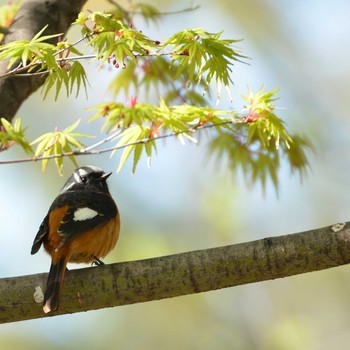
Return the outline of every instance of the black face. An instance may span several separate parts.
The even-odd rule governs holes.
[[[106,173],[101,169],[97,167],[93,166],[84,166],[75,170],[71,176],[69,177],[61,191],[60,192],[85,190],[109,193],[108,187],[106,182],[107,178],[112,174],[110,173]]]

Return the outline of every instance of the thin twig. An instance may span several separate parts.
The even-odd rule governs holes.
[[[158,14],[163,15],[173,15],[180,14],[182,13],[195,11],[200,8],[200,5],[196,5],[194,6],[185,8],[181,10],[173,11],[169,11],[161,12]],[[135,14],[142,14],[142,12],[137,13],[136,11]]]
[[[95,33],[90,33],[92,34],[86,34],[75,42],[66,47],[65,47],[53,54],[53,56],[59,55],[59,54],[64,52],[65,51],[70,49],[70,48],[75,46],[90,36],[91,36]]]
[[[129,20],[129,14],[130,12],[125,9],[119,4],[116,1],[110,0],[107,1],[116,7],[123,13],[125,17]]]
[[[0,74],[0,79],[5,78],[10,76],[23,77],[42,75],[49,73],[51,71],[47,70],[38,72],[28,73],[22,73],[33,67],[39,66],[43,63],[41,60],[30,64],[26,66],[19,65],[15,68],[1,75]],[[98,54],[89,54],[91,55],[76,56],[56,59],[57,64],[58,63],[90,59],[94,59],[98,57]],[[167,52],[163,53],[158,52],[154,53],[150,53],[144,54],[139,53],[134,55],[135,58],[140,57],[152,57],[167,56],[171,56],[175,54],[172,52]],[[179,56],[181,55],[186,55],[181,53],[175,53]],[[110,59],[114,58],[111,55]]]
[[[100,146],[101,145],[106,143],[112,140],[118,136],[122,131],[122,129],[119,129],[119,130],[106,138],[90,146],[80,150],[80,153],[85,153],[90,151]]]
[[[200,8],[200,5],[196,5],[194,6],[188,7],[181,10],[173,11],[169,11],[161,12],[157,13],[161,16],[162,15],[172,15],[179,14],[187,12],[191,12],[196,10]],[[127,10],[114,0],[108,0],[108,2],[117,7],[123,14],[127,16],[132,15],[141,15],[144,13],[141,11],[137,11]]]
[[[111,135],[103,140],[96,143],[95,144],[81,150],[46,156],[31,157],[8,160],[4,160],[0,161],[0,165],[9,164],[19,163],[34,162],[49,159],[47,160],[58,158],[74,156],[91,155],[99,155],[99,154],[112,152],[112,151],[125,148],[129,146],[133,146],[139,144],[145,144],[149,142],[176,136],[186,133],[194,133],[200,130],[218,126],[231,124],[235,121],[233,120],[229,121],[225,121],[221,123],[213,124],[208,124],[194,127],[183,131],[161,135],[156,137],[145,138],[143,139],[127,143],[128,144],[121,145],[100,149],[93,149],[107,142],[116,137],[118,132]]]
[[[22,65],[22,62],[18,64],[18,66],[9,71],[4,74],[0,75],[0,78],[4,78],[9,76],[16,75],[33,67],[36,67],[42,65],[43,63],[40,59],[39,61],[33,62],[25,66]],[[59,55],[61,53],[75,46],[92,34],[88,35],[85,35],[70,45],[54,53],[53,56]],[[58,63],[64,61],[83,59],[87,59],[92,57],[87,57],[93,55],[83,55],[85,56],[70,57],[64,58],[60,58],[55,61]],[[44,72],[40,72],[21,74],[24,76],[31,76],[43,74],[49,72],[47,71],[42,71]],[[92,58],[96,57],[96,55],[95,54]]]
[[[33,76],[43,74],[45,74],[49,72],[48,70],[39,72],[29,73],[21,73],[27,71],[28,71],[28,69],[42,65],[43,63],[40,59],[39,61],[33,62],[26,66],[22,66],[22,64],[19,65],[15,68],[1,75],[0,74],[0,78],[4,78],[10,76]],[[97,53],[93,55],[75,56],[74,57],[60,58],[56,59],[56,62],[59,63],[76,60],[88,59],[97,57]]]

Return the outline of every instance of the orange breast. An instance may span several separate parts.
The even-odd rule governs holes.
[[[90,230],[78,236],[73,240],[69,244],[70,257],[69,261],[79,263],[88,263],[93,261],[97,258],[104,258],[115,246],[117,242],[119,237],[120,225],[120,220],[119,215],[114,219],[113,219],[103,226],[96,229]]]

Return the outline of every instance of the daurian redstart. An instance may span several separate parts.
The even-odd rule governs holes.
[[[100,258],[104,258],[115,246],[119,237],[120,221],[118,209],[109,191],[106,180],[111,175],[94,166],[84,166],[75,170],[68,179],[60,193],[53,202],[37,233],[30,254],[35,254],[43,244],[46,251],[50,254],[52,258],[43,305],[44,313],[52,312],[58,309],[60,296],[60,292],[68,262],[81,263],[88,263],[95,262],[99,264],[103,264]]]

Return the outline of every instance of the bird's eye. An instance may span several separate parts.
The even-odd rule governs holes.
[[[81,181],[84,183],[88,182],[87,181],[87,177],[85,176],[81,176]]]

